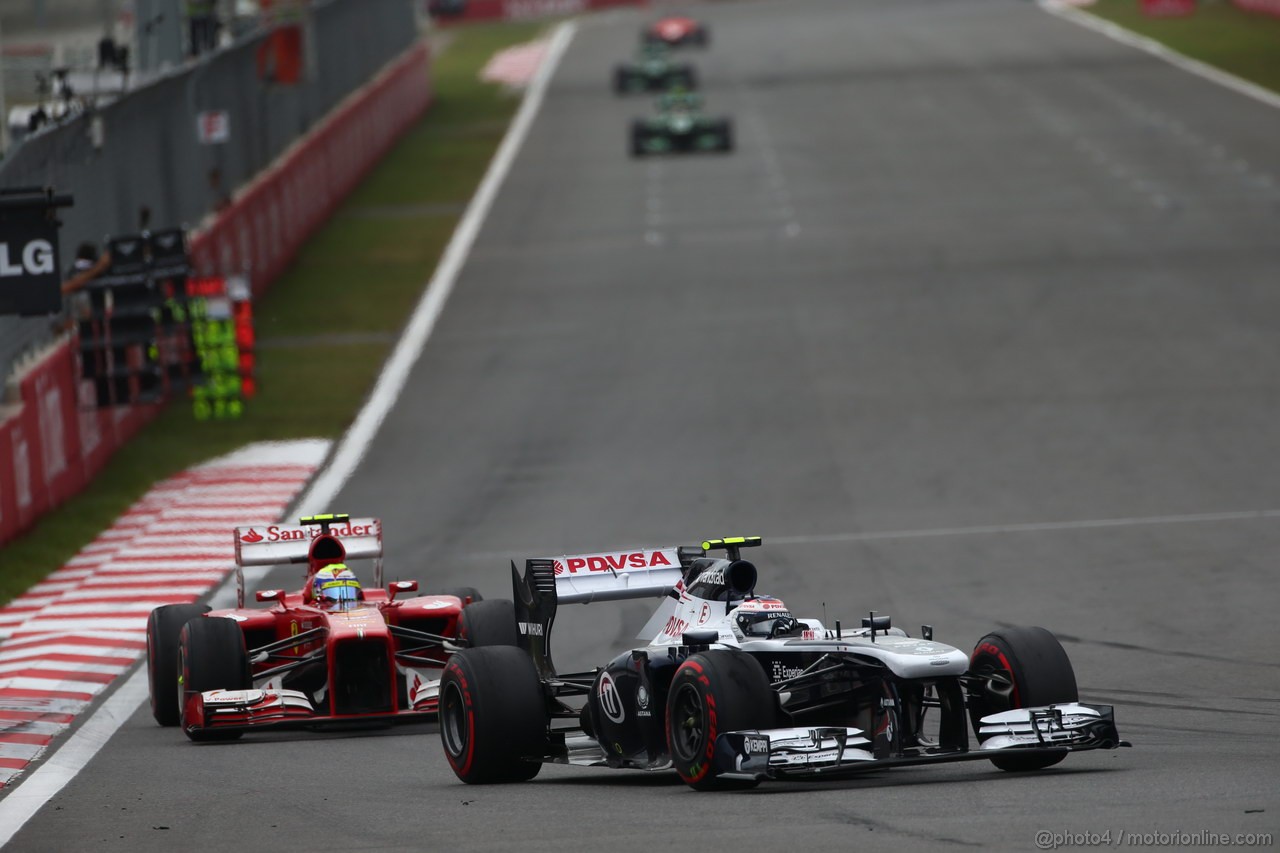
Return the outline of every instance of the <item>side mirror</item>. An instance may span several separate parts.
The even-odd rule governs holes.
[[[255,599],[259,602],[279,602],[284,600],[285,591],[280,589],[273,589],[271,590],[258,590],[255,594]]]
[[[388,591],[390,600],[395,600],[396,596],[401,593],[406,593],[415,592],[419,589],[417,581],[396,581],[391,583],[388,587]]]

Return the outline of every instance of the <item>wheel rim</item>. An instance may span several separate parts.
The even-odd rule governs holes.
[[[457,684],[451,682],[446,685],[439,702],[439,715],[441,731],[446,749],[450,756],[457,759],[465,754],[469,738],[465,706],[461,691]]]
[[[672,700],[671,711],[671,748],[676,757],[686,762],[693,762],[701,756],[703,751],[706,731],[706,711],[702,696],[693,684],[685,683],[678,687]]]
[[[983,678],[980,698],[987,713],[995,713],[1015,709],[1018,704],[1014,701],[1015,685],[1010,672],[993,661],[985,662],[973,667],[973,672]]]

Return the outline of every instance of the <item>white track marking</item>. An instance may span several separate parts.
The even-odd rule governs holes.
[[[134,712],[141,703],[147,700],[148,688],[146,670],[139,668],[121,685],[100,708],[87,719],[62,746],[50,755],[23,781],[0,802],[0,846],[7,844],[22,826],[44,806],[49,799],[69,783]]]
[[[482,225],[533,123],[555,70],[576,31],[576,22],[570,20],[557,26],[551,38],[547,54],[482,181],[450,241],[404,333],[380,375],[373,392],[327,465],[295,507],[304,513],[309,506],[326,509],[353,472],[405,384],[410,371],[430,335]],[[149,696],[146,669],[139,666],[63,744],[32,771],[0,801],[0,848],[7,844],[23,825],[78,774]],[[233,596],[233,580],[229,577],[213,595],[215,606]]]
[[[1119,518],[1012,524],[857,532],[795,536],[768,537],[769,542],[782,544],[799,544],[914,539],[959,536],[1013,534],[1019,533],[1197,523],[1280,518],[1280,509]]]
[[[994,535],[1181,524],[1280,519],[1280,508],[1226,512],[1152,516],[1142,516],[1044,522],[848,532],[823,534],[764,536],[767,544],[815,544],[891,540],[902,540],[966,536]],[[502,550],[469,552],[461,556],[474,561],[485,561],[562,553],[562,546],[532,546],[524,545]],[[647,547],[650,543],[629,543],[637,547]]]
[[[576,30],[576,22],[568,21],[558,25],[551,37],[545,57],[482,181],[445,250],[440,262],[396,347],[380,375],[371,396],[342,440],[329,463],[297,505],[301,512],[323,511],[351,476],[398,397],[435,326],[485,219],[532,125],[556,69]]]
[[[1038,5],[1047,12],[1056,16],[1100,33],[1116,41],[1142,50],[1173,65],[1273,107],[1280,108],[1280,94],[1172,50],[1160,43],[1090,14],[1071,7],[1060,0],[1037,0]]]

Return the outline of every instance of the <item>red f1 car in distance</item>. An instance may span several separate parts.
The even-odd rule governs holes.
[[[151,612],[147,629],[148,669],[152,714],[161,726],[180,725],[191,741],[233,740],[252,728],[300,727],[346,721],[410,721],[437,713],[439,675],[465,622],[460,611],[481,596],[471,588],[443,590],[440,594],[397,598],[418,589],[417,581],[395,581],[383,588],[381,521],[375,518],[354,519],[337,514],[303,517],[298,526],[266,524],[234,528],[238,596],[236,609],[214,611],[197,604],[164,605]],[[255,598],[268,608],[245,608],[244,567],[305,562],[307,575],[301,591],[259,590]],[[374,559],[374,588],[363,589],[345,562]]]
[[[687,17],[672,16],[664,18],[649,25],[642,32],[642,42],[646,44],[662,43],[673,47],[690,45],[707,46],[709,42],[709,31],[707,25]]]

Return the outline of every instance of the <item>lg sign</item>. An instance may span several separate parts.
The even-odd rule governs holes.
[[[13,314],[28,316],[45,315],[58,312],[62,309],[61,279],[58,269],[58,221],[54,215],[56,208],[70,206],[71,197],[54,195],[52,191],[27,189],[0,190],[0,315]]]
[[[39,275],[52,273],[55,269],[55,254],[53,246],[48,240],[37,239],[20,246],[11,247],[8,242],[0,242],[0,277],[11,277],[27,275]]]

